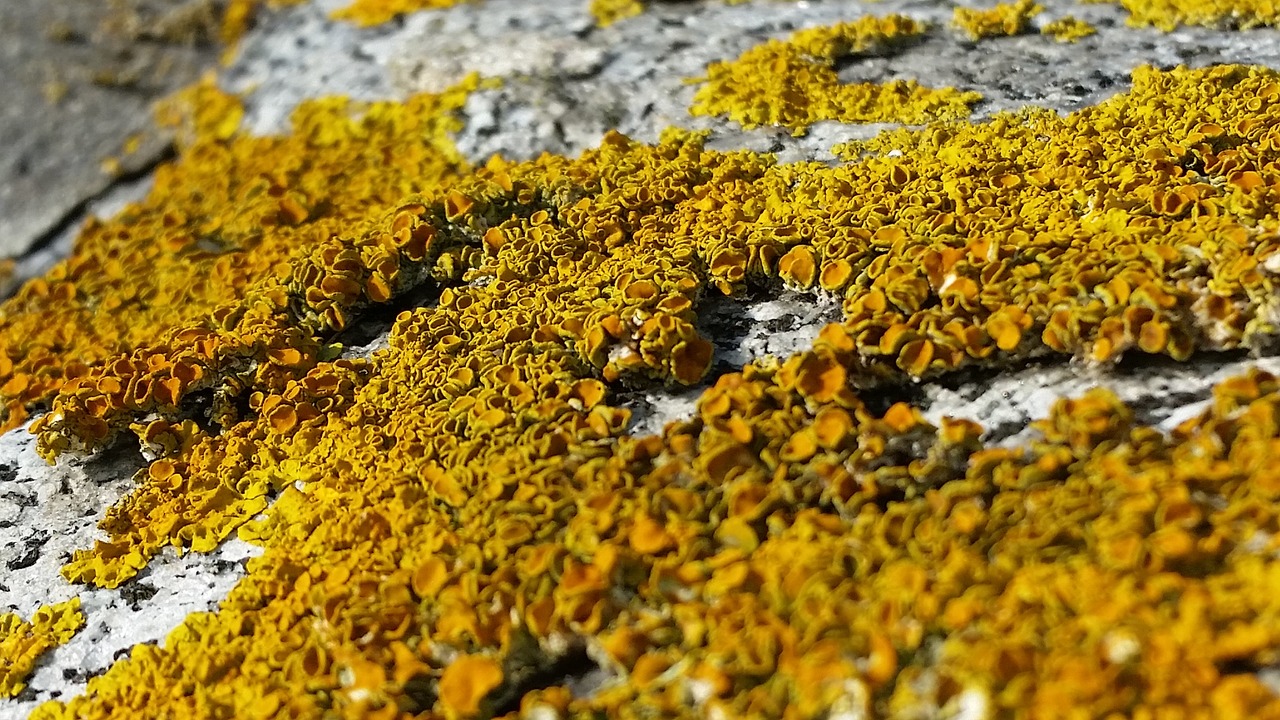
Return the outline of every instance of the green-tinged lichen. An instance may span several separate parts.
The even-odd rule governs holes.
[[[710,64],[690,110],[695,115],[722,115],[747,128],[770,124],[785,127],[800,135],[818,121],[921,123],[931,119],[967,116],[969,106],[981,98],[977,92],[963,92],[951,88],[931,89],[909,80],[896,80],[883,83],[841,83],[835,66],[838,60],[872,52],[887,52],[923,36],[927,26],[903,15],[881,17],[864,17],[851,22],[799,31],[785,40],[772,40],[748,50],[735,60]]]
[[[0,613],[0,698],[17,696],[26,686],[26,681],[43,655],[48,651],[69,641],[84,624],[84,617],[80,610],[80,603],[78,598],[38,609],[29,623],[13,613]]]

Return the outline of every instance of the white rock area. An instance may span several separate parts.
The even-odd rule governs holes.
[[[131,488],[133,474],[144,462],[135,451],[124,446],[86,460],[68,460],[51,467],[35,453],[34,438],[23,427],[0,436],[0,611],[16,611],[26,619],[41,606],[79,597],[86,625],[70,642],[47,653],[24,692],[14,700],[0,701],[0,719],[22,718],[39,702],[81,692],[89,678],[103,672],[135,644],[160,641],[190,613],[214,609],[244,573],[244,561],[260,552],[256,547],[232,538],[210,555],[188,554],[181,558],[168,549],[137,577],[114,591],[69,585],[58,572],[76,549],[91,547],[95,538],[103,536],[95,527],[105,510]]]
[[[302,99],[342,93],[361,99],[396,98],[449,85],[472,71],[505,80],[500,88],[477,91],[465,108],[458,146],[475,163],[496,152],[519,160],[547,152],[575,154],[595,145],[608,128],[651,141],[668,125],[711,130],[711,146],[775,151],[782,161],[829,160],[833,143],[877,133],[883,126],[820,125],[799,139],[777,130],[742,131],[722,122],[687,115],[694,88],[684,80],[701,74],[708,62],[731,58],[755,44],[802,27],[901,11],[945,27],[955,4],[922,0],[839,1],[659,2],[642,15],[603,29],[594,27],[583,0],[492,0],[414,14],[379,27],[360,29],[326,18],[346,0],[318,0],[268,16],[242,43],[235,63],[220,71],[224,86],[247,94],[249,129],[260,134],[285,131],[289,111]],[[209,555],[162,553],[138,578],[113,591],[66,584],[58,572],[73,550],[91,547],[104,511],[127,492],[142,460],[132,448],[120,447],[93,458],[47,465],[34,453],[32,437],[20,428],[0,437],[0,612],[14,610],[26,618],[40,606],[80,596],[87,626],[69,643],[47,654],[22,696],[0,702],[0,720],[22,718],[41,701],[73,695],[137,642],[159,642],[191,612],[212,610],[237,582],[257,548],[233,539]],[[1124,12],[1114,6],[1048,0],[1037,25],[1069,13],[1093,22],[1100,32],[1071,46],[1037,34],[973,44],[944,29],[902,53],[855,62],[843,71],[848,79],[875,80],[910,77],[929,85],[979,90],[988,98],[976,107],[977,118],[1030,104],[1067,112],[1124,90],[1134,66],[1247,62],[1280,68],[1280,32],[1264,29],[1245,32],[1186,30],[1168,34],[1124,27]],[[1017,443],[1028,438],[1027,423],[1045,413],[1056,399],[1106,385],[1135,406],[1141,419],[1167,429],[1202,408],[1213,383],[1256,364],[1280,374],[1280,359],[1211,354],[1183,364],[1150,360],[1101,369],[1060,362],[970,374],[883,392],[882,400],[907,399],[923,406],[932,420],[947,415],[975,418],[989,429],[992,442]],[[784,294],[738,300],[710,298],[701,310],[702,329],[717,343],[714,377],[767,354],[782,358],[809,345],[823,325],[840,317],[838,302],[807,295]],[[633,410],[633,433],[659,433],[665,423],[692,415],[700,389],[639,388],[619,389],[616,401]],[[71,248],[69,235],[31,265],[34,273]],[[354,354],[372,352],[382,345],[375,330]]]

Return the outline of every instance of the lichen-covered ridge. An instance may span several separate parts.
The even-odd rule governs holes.
[[[194,615],[159,648],[141,645],[70,703],[45,705],[37,717],[481,715],[503,714],[821,717],[837,712],[907,715],[974,706],[1035,718],[1065,707],[1154,717],[1172,708],[1209,717],[1274,715],[1277,698],[1250,671],[1275,662],[1278,566],[1273,558],[1277,380],[1257,373],[1221,385],[1214,406],[1167,436],[1140,425],[1105,392],[1062,403],[1040,426],[1042,438],[1021,449],[984,449],[973,421],[926,422],[906,403],[869,408],[862,390],[1053,354],[1106,363],[1132,352],[1184,357],[1197,350],[1269,346],[1275,339],[1280,74],[1254,67],[1136,71],[1130,92],[1066,117],[1042,110],[896,132],[842,148],[845,164],[779,164],[758,153],[707,151],[698,136],[674,131],[650,146],[614,134],[584,156],[466,167],[441,138],[463,91],[373,107],[353,119],[347,104],[308,105],[290,137],[256,141],[234,133],[235,106],[208,90],[194,140],[142,205],[96,228],[65,268],[167,236],[148,264],[172,264],[156,293],[190,286],[224,257],[255,272],[184,315],[138,315],[148,331],[121,355],[11,354],[14,367],[64,367],[51,411],[36,423],[46,453],[97,449],[132,430],[156,459],[102,525],[112,538],[76,556],[64,571],[73,580],[114,587],[166,544],[202,551],[234,531],[266,548],[216,614]],[[825,328],[811,350],[715,378],[692,417],[652,437],[629,437],[627,412],[609,403],[620,383],[700,383],[712,361],[712,345],[698,333],[696,311],[705,294],[779,282],[843,298],[844,319]],[[79,314],[60,315],[31,285],[6,307],[6,344],[20,325],[64,336],[129,284],[58,281],[43,290],[73,299]],[[385,349],[366,359],[339,359],[331,337],[364,310],[425,289],[434,302],[400,313]],[[614,679],[588,698],[535,680],[537,667],[586,656]],[[219,177],[221,194],[174,192]],[[245,206],[260,237],[233,234]],[[284,168],[267,183],[253,176],[256,161]],[[218,238],[240,239],[232,251],[208,248]]]
[[[882,17],[866,16],[849,22],[797,31],[785,40],[772,40],[747,50],[738,59],[710,64],[689,110],[696,115],[723,115],[746,128],[776,124],[800,135],[818,121],[919,123],[968,116],[968,107],[982,98],[979,93],[951,88],[927,88],[912,80],[898,80],[886,83],[841,83],[835,68],[837,61],[874,52],[890,52],[923,37],[928,25],[901,14]]]

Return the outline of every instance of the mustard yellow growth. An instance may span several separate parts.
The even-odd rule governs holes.
[[[243,113],[239,103],[205,83],[188,92],[189,118],[166,108],[161,117],[182,127],[182,160],[159,170],[155,191],[112,221],[92,221],[83,231],[75,254],[8,300],[0,317],[0,422],[6,430],[23,422],[30,404],[44,402],[65,383],[115,355],[155,342],[177,327],[212,317],[221,306],[226,313],[260,279],[286,272],[292,254],[389,207],[421,183],[433,183],[457,174],[463,164],[444,137],[456,125],[450,113],[462,103],[471,84],[439,96],[420,96],[403,105],[386,103],[363,106],[338,99],[307,102],[294,116],[294,134],[275,138],[232,137]],[[151,388],[122,388],[119,397],[146,403],[167,395],[155,396]],[[182,388],[205,381],[188,375]]]
[[[799,31],[786,40],[771,40],[747,51],[735,60],[710,64],[690,110],[695,115],[723,115],[748,129],[762,125],[780,125],[799,135],[817,121],[921,123],[933,119],[967,116],[969,106],[981,98],[977,92],[925,88],[914,81],[898,80],[882,83],[841,83],[834,66],[838,60],[875,50],[888,50],[924,35],[925,25],[902,15],[862,18],[855,21]]]
[[[1138,26],[1153,26],[1165,31],[1171,31],[1182,25],[1246,28],[1280,25],[1280,6],[1272,0],[1115,0],[1130,13],[1129,23]]]
[[[53,648],[66,643],[84,624],[84,617],[80,610],[80,603],[78,597],[68,601],[38,609],[30,622],[23,621],[16,613],[0,613],[0,698],[15,697],[26,687],[25,682],[44,653]]]
[[[351,4],[332,13],[332,18],[347,21],[363,27],[367,27],[382,24],[400,15],[426,9],[435,9],[451,7],[466,0],[352,0]]]
[[[1018,35],[1027,31],[1033,18],[1043,11],[1043,7],[1031,0],[1017,0],[1010,3],[999,3],[989,9],[981,9],[958,7],[953,12],[953,26],[967,34],[969,38],[975,41],[986,38]]]
[[[1059,42],[1073,43],[1085,37],[1091,36],[1096,33],[1096,28],[1086,21],[1068,15],[1054,20],[1045,24],[1041,29],[1041,34],[1052,36]]]
[[[590,0],[590,12],[600,26],[607,26],[621,20],[641,14],[645,8],[645,3],[640,0]]]
[[[422,145],[410,194],[339,225],[323,213],[292,213],[294,253],[251,283],[225,289],[220,306],[68,381],[36,428],[44,452],[99,447],[131,428],[159,455],[103,525],[112,538],[71,561],[70,578],[101,585],[118,584],[166,542],[205,550],[234,530],[265,549],[216,613],[191,615],[160,647],[143,646],[90,683],[86,696],[44,706],[35,717],[494,717],[721,717],[938,716],[980,706],[1002,717],[1053,717],[1069,706],[1084,715],[1274,717],[1280,706],[1253,671],[1274,664],[1280,640],[1279,380],[1258,372],[1220,384],[1209,409],[1164,436],[1104,391],[1060,403],[1023,448],[986,448],[973,421],[928,422],[908,403],[869,407],[864,392],[971,366],[995,367],[1048,353],[1108,361],[1129,353],[1187,354],[1274,343],[1280,249],[1280,74],[1238,67],[1136,71],[1132,91],[1066,117],[1039,111],[897,132],[846,149],[848,163],[778,165],[767,154],[707,151],[698,136],[674,132],[650,146],[613,134],[583,156],[465,168],[421,162],[442,148]],[[615,392],[626,384],[699,383],[714,355],[696,320],[703,297],[777,283],[840,296],[845,312],[804,353],[759,361],[714,380],[691,417],[652,437],[631,437]],[[201,171],[235,187],[241,170],[226,159],[258,148],[278,167],[329,167],[334,188],[376,154],[385,170],[414,149],[367,117],[414,119],[389,105],[353,120],[344,112],[307,110],[288,139],[203,138],[187,148],[145,204],[109,224],[101,246],[131,248],[141,234],[235,215],[248,191],[190,213],[168,180]],[[412,293],[429,299],[399,313],[385,349],[366,359],[335,359],[334,334],[362,312]],[[586,653],[614,678],[589,698],[543,682],[538,670]]]

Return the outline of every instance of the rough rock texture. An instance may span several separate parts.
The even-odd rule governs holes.
[[[249,93],[247,122],[256,133],[283,131],[290,110],[302,99],[337,93],[371,100],[442,88],[473,71],[504,79],[501,87],[479,91],[468,103],[458,145],[475,162],[494,152],[523,159],[542,152],[575,153],[596,144],[608,128],[651,141],[668,125],[710,129],[713,146],[777,151],[781,160],[829,160],[833,143],[878,132],[880,126],[818,125],[804,138],[769,128],[748,132],[685,112],[694,89],[684,79],[699,75],[708,62],[733,57],[753,44],[807,26],[874,13],[905,12],[946,25],[953,3],[912,0],[849,2],[656,3],[645,15],[602,29],[594,27],[583,0],[498,0],[417,14],[365,31],[325,18],[342,0],[320,0],[269,16],[242,44],[236,63],[221,74],[226,87]],[[56,573],[69,551],[91,544],[96,520],[127,488],[140,459],[123,448],[85,462],[46,467],[33,453],[30,438],[19,430],[0,438],[0,605],[29,615],[38,606],[80,595],[89,623],[71,643],[50,653],[21,698],[0,702],[0,718],[22,718],[38,701],[73,693],[132,643],[158,641],[189,612],[212,608],[240,576],[253,547],[231,541],[211,555],[163,556],[137,579],[114,591],[70,587]],[[900,53],[853,63],[841,71],[848,81],[912,77],[926,84],[980,90],[987,98],[974,109],[979,117],[1029,104],[1069,111],[1123,90],[1133,66],[1249,62],[1280,67],[1280,43],[1274,29],[1236,33],[1197,29],[1168,34],[1124,27],[1122,11],[1113,6],[1049,2],[1037,26],[1070,12],[1094,23],[1100,32],[1071,46],[1037,34],[973,43],[945,30]],[[1167,429],[1201,407],[1213,382],[1255,364],[1280,372],[1280,360],[1209,354],[1186,364],[1152,361],[1100,368],[1057,362],[958,376],[941,382],[885,389],[880,401],[907,399],[924,405],[931,420],[947,414],[974,418],[986,426],[993,441],[1013,444],[1028,436],[1027,422],[1045,413],[1054,399],[1100,385],[1112,387],[1147,420]],[[76,150],[68,138],[83,132],[119,137],[118,122],[136,130],[148,124],[141,97],[120,105],[92,105],[95,89],[55,110],[61,126],[23,115],[42,101],[21,98],[0,110],[0,131],[10,137],[17,124],[36,127],[0,152],[0,239],[41,232],[106,187],[108,181],[58,170],[63,164],[96,162],[110,142]],[[840,311],[834,300],[780,293],[739,300],[709,299],[701,326],[717,342],[716,375],[768,354],[782,358],[803,347]],[[634,388],[624,393],[636,433],[658,432],[667,421],[689,416],[700,389]],[[67,232],[19,265],[19,274],[35,274],[69,247],[72,233]],[[383,319],[348,337],[352,355],[368,354],[382,345]],[[147,188],[145,178],[90,209],[107,215]],[[25,0],[0,7],[0,26],[9,29],[10,15],[38,1]],[[13,197],[39,198],[20,213]],[[116,119],[98,124],[86,119],[95,114]],[[25,159],[34,152],[45,166]]]
[[[796,3],[766,0],[731,6],[718,1],[653,3],[645,14],[605,28],[595,28],[580,0],[493,0],[407,16],[402,21],[364,30],[329,23],[324,14],[344,0],[322,0],[275,15],[243,44],[238,64],[224,76],[230,88],[252,91],[249,124],[258,133],[283,129],[289,110],[302,98],[336,93],[371,99],[441,89],[475,71],[505,80],[501,88],[476,93],[467,107],[467,125],[457,138],[460,149],[477,160],[496,152],[519,160],[546,152],[574,154],[596,144],[606,130],[615,129],[642,140],[653,140],[670,125],[713,130],[713,146],[777,151],[781,160],[827,158],[835,142],[872,135],[885,126],[821,123],[802,139],[776,128],[745,131],[715,119],[690,117],[687,110],[695,88],[686,79],[702,75],[708,62],[732,58],[753,45],[799,28],[851,19],[863,14],[901,12],[934,22],[937,29],[926,41],[890,55],[854,62],[842,70],[841,79],[875,81],[912,77],[927,85],[977,89],[987,98],[975,107],[975,118],[1032,104],[1068,112],[1122,91],[1133,68],[1147,62],[1163,67],[1239,62],[1276,65],[1280,60],[1274,29],[1239,32],[1187,29],[1171,33],[1125,27],[1125,13],[1116,6],[1047,1],[1036,27],[1068,13],[1094,23],[1099,33],[1070,45],[1036,33],[975,43],[948,28],[954,3],[919,0]]]
[[[153,129],[149,108],[152,101],[189,82],[216,61],[216,4],[207,0],[128,0],[120,3],[97,0],[7,0],[0,4],[0,85],[0,136],[5,140],[0,156],[0,258],[19,256],[75,222],[89,203],[121,179],[145,173],[166,153],[168,136]]]
[[[243,574],[244,560],[258,553],[258,548],[233,539],[208,556],[166,553],[135,579],[116,590],[89,589],[69,585],[58,572],[73,550],[91,545],[99,535],[95,526],[105,510],[129,490],[133,473],[144,464],[136,449],[122,447],[84,461],[68,461],[51,468],[35,453],[34,438],[22,428],[0,438],[0,608],[28,617],[41,606],[79,596],[87,624],[69,643],[52,651],[31,678],[28,688],[14,700],[0,701],[0,718],[20,718],[41,701],[81,691],[89,678],[106,670],[115,659],[137,643],[160,641],[190,613],[211,610]]]

